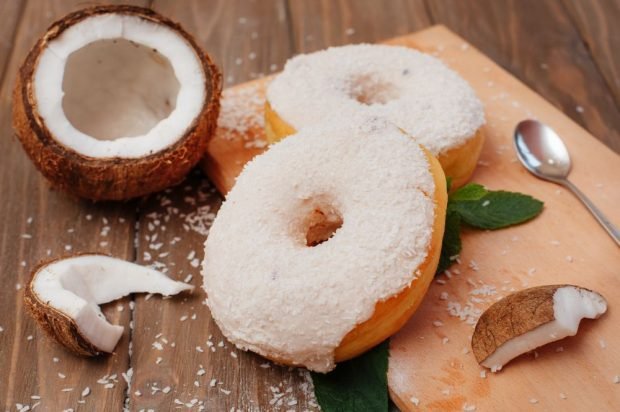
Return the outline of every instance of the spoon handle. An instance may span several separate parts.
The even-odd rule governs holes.
[[[575,196],[584,204],[596,219],[612,238],[619,247],[620,245],[620,230],[612,224],[604,214],[581,192],[574,184],[567,180],[562,180],[561,183],[563,186],[572,191]]]

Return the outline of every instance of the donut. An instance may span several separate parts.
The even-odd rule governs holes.
[[[400,329],[418,307],[434,275],[440,254],[447,199],[445,176],[437,160],[412,138],[387,121],[379,118],[365,117],[310,127],[299,131],[294,137],[275,144],[246,165],[216,216],[205,244],[205,256],[202,266],[203,284],[211,314],[225,336],[240,349],[253,351],[281,364],[300,366],[319,372],[331,371],[336,363],[352,358],[375,346]]]
[[[265,109],[265,128],[268,141],[273,143],[303,128],[336,118],[347,118],[360,114],[383,117],[414,137],[438,158],[447,176],[451,178],[453,187],[462,186],[472,175],[482,148],[484,136],[481,128],[485,122],[483,107],[475,93],[466,81],[436,58],[410,48],[397,46],[360,44],[332,48],[314,53],[298,55],[287,62],[283,71],[272,81],[267,90]]]

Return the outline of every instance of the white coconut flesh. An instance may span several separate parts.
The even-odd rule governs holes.
[[[193,286],[173,280],[158,271],[122,260],[102,255],[82,255],[55,261],[40,268],[35,274],[32,280],[32,291],[42,303],[63,313],[74,321],[83,337],[103,352],[112,352],[122,335],[124,328],[108,322],[98,306],[131,294],[140,292],[155,293],[167,296],[174,295],[187,290],[192,290]]]
[[[168,26],[152,22],[136,16],[110,13],[86,18],[65,30],[42,50],[34,72],[34,89],[38,112],[55,140],[80,154],[96,158],[118,157],[123,158],[138,158],[161,151],[181,139],[201,112],[206,99],[205,74],[199,57],[187,40]]]
[[[537,327],[530,331],[507,341],[499,347],[480,364],[495,371],[501,369],[506,363],[520,355],[547,344],[576,334],[581,320],[585,318],[596,319],[606,312],[607,304],[604,298],[599,294],[595,292],[571,286],[565,286],[557,289],[553,296],[553,302],[554,320]]]

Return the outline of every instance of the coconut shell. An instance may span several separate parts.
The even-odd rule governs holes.
[[[488,308],[481,316],[477,323],[472,337],[471,346],[477,361],[481,363],[499,347],[510,339],[526,333],[537,327],[554,320],[554,301],[553,297],[557,289],[571,285],[550,285],[530,288],[508,295]]]
[[[149,9],[126,5],[93,7],[74,12],[55,22],[37,42],[29,53],[19,71],[13,93],[13,127],[26,152],[40,172],[56,187],[80,197],[96,200],[124,200],[152,193],[179,183],[204,155],[209,141],[214,132],[219,112],[222,83],[222,75],[208,54],[202,52],[191,35],[184,31],[180,25]],[[200,59],[205,73],[206,99],[200,114],[176,143],[151,155],[135,159],[117,158],[94,158],[83,155],[61,144],[54,139],[38,112],[34,92],[34,73],[40,55],[50,41],[54,40],[68,28],[82,20],[96,15],[110,13],[128,14],[169,27],[185,39]]]
[[[80,356],[90,357],[99,355],[106,352],[91,343],[81,334],[75,321],[67,315],[44,302],[40,300],[38,296],[33,290],[34,280],[37,273],[44,267],[62,258],[43,262],[36,266],[31,275],[30,281],[25,289],[24,296],[24,300],[25,306],[32,317],[46,333],[50,337],[72,352]]]

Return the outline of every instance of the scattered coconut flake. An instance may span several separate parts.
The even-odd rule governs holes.
[[[476,411],[476,406],[472,404],[465,403],[462,408],[462,411],[467,412],[471,412]]]
[[[81,397],[84,398],[90,395],[91,391],[90,387],[85,387],[81,393]]]
[[[209,229],[216,215],[210,211],[211,209],[209,205],[205,205],[198,208],[193,212],[188,214],[185,218],[185,223],[187,224],[188,228],[204,236],[207,236],[209,232]]]
[[[563,393],[560,393],[559,396],[561,399],[565,400],[567,399],[567,395]]]
[[[620,375],[615,375],[613,379],[613,383],[615,384],[619,384],[620,382]]]
[[[410,399],[410,401],[411,401],[413,405],[418,406],[419,406],[420,402],[418,398],[412,396]]]
[[[533,398],[529,399],[529,403],[532,404],[536,404],[540,401],[536,400],[538,399]]]

